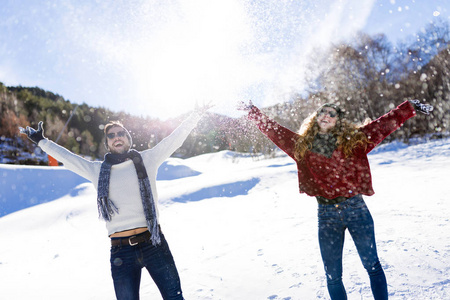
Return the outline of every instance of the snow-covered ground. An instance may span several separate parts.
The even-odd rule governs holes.
[[[226,151],[203,155],[184,160],[170,159],[160,170],[158,184],[161,224],[179,268],[185,299],[259,300],[264,299],[329,299],[317,239],[316,199],[298,193],[296,170],[293,160],[281,154],[273,159],[256,159],[246,155]],[[1,212],[6,215],[0,218],[0,299],[114,299],[109,262],[109,242],[104,223],[98,219],[95,190],[91,184],[60,167],[24,167],[0,165]],[[379,255],[388,279],[390,299],[450,299],[450,206],[449,202],[450,154],[450,140],[446,138],[412,146],[395,143],[380,146],[370,156],[376,195],[365,198],[375,220]],[[344,258],[344,281],[350,299],[372,299],[367,275],[360,262],[351,237],[347,235]],[[162,299],[148,274],[144,271],[141,287],[141,299]],[[30,205],[50,201],[46,203],[9,213],[20,208],[13,205],[17,201]]]

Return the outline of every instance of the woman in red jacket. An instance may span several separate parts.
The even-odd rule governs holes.
[[[254,122],[262,132],[287,154],[296,161],[300,192],[316,197],[318,203],[319,235],[320,250],[325,269],[328,289],[331,299],[347,299],[346,292],[342,282],[342,258],[345,230],[348,229],[356,246],[362,262],[369,275],[373,295],[375,299],[388,299],[386,278],[377,255],[373,219],[362,197],[363,194],[369,196],[374,194],[367,154],[386,137],[401,126],[406,120],[416,115],[413,105],[420,111],[428,114],[432,107],[415,100],[405,102],[376,120],[361,126],[348,122],[339,106],[329,103],[322,106],[302,123],[299,134],[283,127],[263,114],[251,101],[247,104],[241,103],[238,109],[248,111],[248,118]]]

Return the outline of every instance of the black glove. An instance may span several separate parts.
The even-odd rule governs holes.
[[[44,131],[42,126],[43,122],[41,120],[38,124],[38,129],[36,130],[28,126],[26,128],[19,127],[20,133],[25,134],[26,134],[29,139],[34,143],[37,145],[39,142],[41,140],[45,138],[44,135]]]
[[[432,110],[433,112],[433,106],[429,104],[425,104],[420,102],[421,101],[414,99],[416,100],[409,100],[414,106],[416,110],[420,111],[422,113],[429,115]]]

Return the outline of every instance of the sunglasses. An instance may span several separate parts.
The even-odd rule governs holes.
[[[337,116],[337,112],[333,111],[330,111],[324,110],[323,109],[318,112],[318,116],[321,116],[326,114],[331,118],[335,118]]]
[[[126,136],[126,132],[124,131],[120,131],[116,133],[109,133],[106,135],[108,139],[112,139],[115,138],[116,134],[118,137],[122,137]]]

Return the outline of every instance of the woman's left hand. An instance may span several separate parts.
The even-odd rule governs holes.
[[[419,100],[415,99],[413,100],[409,100],[409,102],[413,104],[416,110],[420,111],[422,113],[429,115],[432,110],[433,112],[433,106],[429,104],[425,104],[420,102]]]

